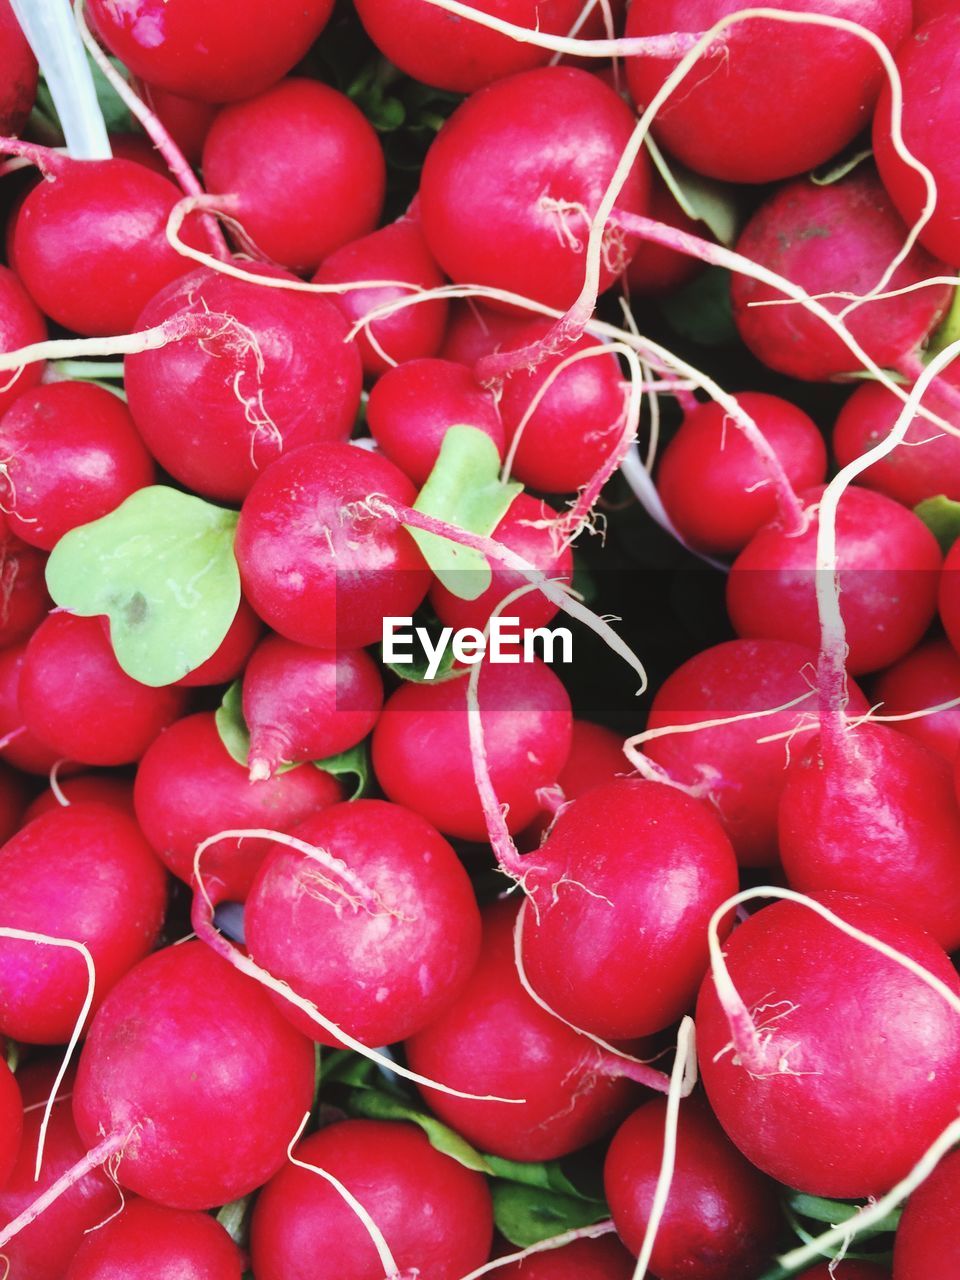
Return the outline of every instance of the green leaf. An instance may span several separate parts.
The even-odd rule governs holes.
[[[109,133],[130,133],[137,127],[130,112],[119,96],[107,80],[100,69],[87,54],[87,59],[93,78],[97,99]],[[51,95],[45,80],[41,79],[38,89],[36,102],[39,109],[49,119],[54,121],[58,119]],[[110,58],[111,63],[123,75],[127,74],[121,62],[114,58]]]
[[[930,339],[924,354],[927,359],[931,359],[952,343],[960,339],[960,289],[955,289],[953,295],[950,306],[943,320]]]
[[[415,503],[416,510],[478,535],[489,536],[523,487],[515,482],[502,483],[499,477],[500,461],[495,445],[485,433],[472,426],[459,424],[447,429],[438,458]],[[490,568],[483,554],[440,536],[411,529],[411,533],[433,572],[454,595],[467,600],[477,599],[490,586],[492,579]]]
[[[460,678],[468,674],[468,668],[454,668],[454,655],[451,645],[445,648],[436,667],[436,673],[428,682],[429,659],[425,650],[418,637],[414,634],[411,651],[414,659],[408,663],[386,661],[382,643],[379,656],[381,663],[403,680],[415,683],[439,683],[449,679]],[[429,628],[431,641],[436,642],[440,624],[436,622]],[[415,620],[414,625],[425,625]]]
[[[322,760],[313,762],[316,767],[338,778],[352,776],[356,779],[353,788],[347,798],[352,801],[363,797],[371,789],[372,779],[367,742],[363,741],[352,748]]]
[[[400,1099],[379,1090],[362,1088],[351,1093],[346,1106],[351,1114],[373,1119],[410,1121],[421,1128],[435,1149],[449,1156],[468,1169],[483,1173],[491,1173],[490,1162],[454,1131],[431,1115],[405,1103]]]
[[[241,1248],[245,1248],[248,1241],[250,1212],[252,1204],[253,1196],[247,1195],[222,1207],[216,1214],[216,1220],[226,1231],[236,1245]]]
[[[495,1222],[498,1229],[514,1246],[525,1248],[568,1230],[587,1226],[602,1220],[610,1214],[607,1206],[601,1201],[589,1201],[576,1197],[562,1195],[519,1183],[496,1181],[492,1186]]]
[[[111,640],[120,667],[137,681],[155,687],[172,683],[194,670],[215,653],[234,619],[240,600],[240,578],[233,547],[238,514],[172,488],[154,485],[135,492],[110,514],[66,533],[51,553],[46,570],[47,586],[56,604],[80,616],[109,615]]]
[[[851,154],[844,154],[832,161],[826,166],[814,171],[809,174],[810,181],[816,186],[827,186],[835,184],[854,170],[863,162],[873,155],[871,148],[857,150]]]
[[[735,188],[695,173],[673,159],[668,163],[649,133],[645,140],[652,160],[662,179],[684,213],[692,220],[702,222],[718,242],[731,247],[738,236],[739,212]]]
[[[704,346],[718,346],[729,345],[737,341],[737,332],[733,321],[729,272],[723,268],[708,267],[688,284],[660,300],[660,307],[674,332],[682,337]]]
[[[794,1213],[802,1217],[832,1226],[853,1219],[861,1212],[864,1206],[863,1202],[852,1202],[840,1200],[833,1200],[794,1192],[788,1195],[787,1202]],[[858,1240],[866,1240],[878,1235],[896,1231],[902,1214],[902,1207],[893,1210],[884,1218],[865,1231],[858,1233]]]
[[[378,1065],[371,1060],[351,1050],[334,1050],[325,1053],[322,1069],[322,1082],[324,1086],[332,1084],[345,1084],[358,1089],[372,1088],[371,1079],[378,1074]]]
[[[590,1196],[585,1196],[569,1179],[563,1171],[558,1161],[538,1162],[520,1162],[507,1160],[496,1156],[486,1156],[487,1162],[492,1172],[496,1177],[536,1188],[574,1197],[583,1200],[591,1200]]]
[[[923,501],[914,508],[915,512],[937,539],[943,552],[946,554],[960,535],[960,502],[949,499],[942,494]]]

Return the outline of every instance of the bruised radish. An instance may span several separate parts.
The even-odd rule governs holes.
[[[57,787],[69,805],[92,803],[108,805],[135,818],[132,782],[124,778],[102,773],[86,773],[57,781]],[[52,789],[48,788],[35,798],[23,813],[23,823],[27,824],[44,814],[57,811],[65,806]]]
[[[160,931],[166,908],[166,874],[132,819],[113,806],[81,802],[46,813],[29,823],[0,849],[0,879],[6,885],[0,907],[0,925],[84,943],[90,952],[96,975],[94,1010],[118,980],[151,950]],[[74,950],[0,937],[0,1033],[31,1044],[59,1044],[68,1041],[79,1018],[88,990],[88,971],[80,954]]]
[[[46,340],[47,328],[42,315],[15,273],[5,266],[0,266],[0,352],[8,352]],[[28,364],[17,372],[0,377],[0,413],[4,412],[22,392],[39,383],[44,367],[43,361]]]
[[[431,1280],[458,1280],[485,1262],[489,1254],[493,1230],[491,1199],[484,1178],[432,1147],[422,1130],[410,1124],[371,1120],[346,1120],[328,1126],[304,1140],[295,1148],[295,1160],[327,1171],[352,1193],[383,1235],[401,1275],[420,1275]],[[382,1280],[385,1267],[365,1226],[337,1188],[313,1171],[288,1163],[259,1195],[251,1224],[250,1251],[257,1280],[290,1280],[295,1276],[317,1275],[318,1262],[327,1274],[341,1280]]]
[[[179,687],[186,688],[211,685],[226,684],[239,676],[263,631],[261,622],[245,599],[241,597],[239,607],[222,642],[212,656],[175,682]]]
[[[0,755],[4,761],[22,771],[33,774],[48,775],[51,769],[61,758],[56,751],[48,747],[26,729],[19,702],[20,681],[27,644],[20,643],[0,650],[0,739],[5,743],[0,749]]]
[[[893,1280],[952,1280],[960,1271],[960,1231],[956,1211],[960,1189],[960,1154],[955,1152],[946,1157],[934,1171],[910,1196],[898,1227],[894,1245]]]
[[[493,1275],[499,1280],[632,1280],[634,1272],[634,1261],[615,1236],[607,1235],[594,1239],[580,1239],[561,1247],[532,1254],[526,1258],[498,1269]]]
[[[45,583],[46,555],[26,543],[3,526],[0,530],[0,645],[7,646],[23,639],[31,633],[44,618],[51,604]]]
[[[20,1148],[23,1126],[23,1102],[17,1081],[4,1060],[0,1059],[0,1193],[9,1178],[15,1166]]]
[[[187,884],[194,880],[194,853],[199,843],[223,830],[257,828],[288,832],[310,815],[342,798],[340,786],[329,774],[309,766],[282,772],[267,780],[250,783],[246,769],[231,758],[220,739],[212,713],[202,713],[179,720],[156,738],[139,763],[134,792],[137,818],[148,841],[167,867]],[[224,899],[243,901],[258,867],[271,846],[270,839],[247,838],[220,841],[204,853],[200,869],[205,886],[218,879]]]
[[[373,495],[409,506],[416,493],[408,479],[389,460],[346,444],[313,444],[279,460],[257,481],[243,505],[237,530],[236,553],[247,598],[264,621],[288,640],[320,648],[360,648],[381,638],[384,616],[411,616],[425,595],[431,576],[410,534],[366,505]]]
[[[806,1193],[830,1197],[857,1198],[880,1195],[904,1177],[943,1128],[955,1117],[960,1083],[960,1028],[956,1012],[938,992],[897,962],[850,937],[804,905],[786,901],[767,906],[745,921],[724,945],[730,976],[758,1031],[747,1061],[731,1043],[731,1032],[710,975],[703,983],[697,1008],[699,1062],[708,1098],[726,1133],[754,1165],[777,1180]],[[877,902],[832,892],[816,898],[842,920],[904,954],[960,995],[960,982],[947,956],[924,930]]]
[[[121,1213],[87,1236],[71,1262],[63,1280],[148,1280],[218,1280],[240,1280],[243,1264],[243,1256],[226,1231],[216,1220],[204,1213],[168,1209],[139,1197],[128,1202]]]
[[[659,1280],[739,1280],[759,1273],[775,1248],[781,1229],[777,1188],[747,1161],[729,1141],[703,1099],[697,1094],[680,1103],[676,1160],[666,1208],[649,1261]],[[650,1221],[652,1203],[663,1154],[667,1102],[656,1099],[639,1108],[619,1128],[609,1148],[603,1170],[606,1195],[618,1233],[633,1254],[639,1253]]]
[[[420,193],[423,228],[431,252],[451,279],[506,289],[554,307],[567,309],[579,295],[584,277],[583,254],[589,226],[633,129],[632,113],[614,91],[590,73],[566,66],[521,72],[481,90],[456,109],[432,145],[423,165]],[[622,233],[610,226],[604,232],[600,287],[603,291],[623,272],[631,251]],[[617,204],[625,212],[645,213],[649,175],[645,163],[636,163],[629,172]]]
[[[153,954],[134,968],[111,992],[94,1019],[79,1061],[73,1100],[74,1117],[82,1139],[92,1148],[106,1136],[118,1139],[117,1178],[121,1186],[171,1208],[206,1209],[250,1193],[278,1171],[314,1094],[314,1051],[308,1040],[297,1033],[253,981],[235,971],[200,942],[188,942]]]
[[[873,683],[873,694],[881,715],[905,715],[960,698],[960,660],[955,649],[945,640],[931,640],[925,642],[887,669]],[[895,726],[899,732],[917,740],[952,762],[957,758],[960,741],[960,704],[941,711],[898,721]]]
[[[340,312],[327,298],[240,281],[203,266],[155,296],[139,318],[139,329],[178,319],[208,316],[212,332],[126,357],[125,380],[131,414],[150,451],[173,477],[206,497],[240,501],[263,470],[283,453],[319,441],[347,439],[359,404],[361,377],[360,359],[353,345],[343,342],[348,328]],[[293,280],[288,273],[261,264],[244,268],[269,280]]]
[[[269,636],[256,648],[247,665],[243,682],[243,715],[250,732],[249,768],[252,781],[271,777],[281,765],[332,757],[356,745],[372,730],[382,706],[383,690],[379,668],[365,651],[311,649],[276,636]]]
[[[291,834],[339,862],[343,871],[278,842],[263,863],[248,896],[244,917],[246,943],[253,959],[353,1037],[371,1046],[398,1042],[428,1024],[455,999],[475,966],[480,944],[480,919],[472,887],[452,848],[427,821],[399,806],[381,801],[363,800],[335,806],[306,820]],[[283,999],[277,1005],[295,1026],[322,1043],[340,1045],[337,1039]]]
[[[37,61],[22,31],[9,0],[0,0],[0,59],[4,68],[3,88],[0,92],[0,134],[9,136],[19,134],[29,118],[36,96],[38,77]]]

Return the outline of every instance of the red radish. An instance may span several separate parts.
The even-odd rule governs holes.
[[[204,140],[219,110],[216,106],[163,89],[156,85],[142,82],[140,86],[143,99],[168,131],[190,165],[198,167],[201,161]]]
[[[114,807],[95,803],[78,803],[41,815],[0,848],[0,874],[6,886],[0,908],[0,925],[82,942],[89,949],[96,975],[94,1010],[121,977],[151,950],[159,934],[166,908],[166,874],[132,819]],[[36,943],[0,938],[0,1032],[30,1044],[61,1044],[70,1039],[87,995],[88,973],[81,956],[64,948],[48,948],[40,963]]]
[[[491,536],[558,583],[571,583],[573,573],[573,555],[569,545],[564,544],[559,524],[561,516],[542,500],[520,493],[513,501]],[[455,595],[437,579],[430,590],[430,602],[441,623],[456,630],[470,627],[483,631],[495,607],[511,593],[529,580],[518,572],[494,568],[490,587],[474,600],[464,600]],[[537,590],[531,590],[506,608],[500,616],[519,619],[519,630],[546,626],[558,613],[558,606]]]
[[[946,556],[940,578],[938,602],[940,617],[949,640],[955,651],[960,652],[960,542],[954,542]]]
[[[471,758],[467,709],[467,678],[461,677],[437,683],[404,683],[387,701],[373,734],[373,763],[378,781],[389,798],[421,814],[448,836],[485,841],[488,836]],[[569,752],[573,720],[568,694],[556,673],[539,660],[519,666],[484,664],[480,675],[478,697],[489,771],[497,798],[506,808],[506,824],[512,833],[528,825],[539,809],[538,791],[555,783]]]
[[[746,717],[691,732],[667,733],[644,742],[641,750],[678,782],[697,788],[713,806],[735,848],[740,864],[746,866],[772,866],[778,862],[777,827],[779,799],[786,782],[789,758],[807,743],[817,728],[816,675],[817,650],[783,640],[733,640],[706,649],[678,667],[656,693],[648,720],[647,731],[742,716]],[[849,714],[864,714],[869,706],[858,688],[849,682]],[[768,712],[780,707],[786,708],[770,715],[751,714]],[[772,734],[774,741],[759,742]]]
[[[30,634],[45,616],[51,604],[45,583],[46,556],[4,528],[0,532],[0,645],[6,646],[21,640]]]
[[[945,146],[945,134],[960,105],[960,97],[951,71],[960,46],[960,15],[954,6],[943,6],[943,12],[920,24],[896,51],[903,92],[901,123],[904,143],[912,155],[929,169],[936,184],[937,202],[933,214],[920,234],[920,241],[930,252],[951,263],[960,261],[960,236],[957,229],[957,215],[960,198],[960,159],[953,144]],[[885,85],[874,117],[873,144],[880,175],[900,214],[911,226],[919,219],[928,195],[923,178],[897,155],[891,138],[891,94]]]
[[[687,284],[702,268],[697,259],[651,242],[641,242],[628,265],[625,278],[631,295],[643,297],[664,295]],[[654,175],[651,183],[649,216],[660,222],[692,234],[701,234],[704,229],[703,224],[688,217],[659,175]]]
[[[279,460],[257,481],[243,505],[237,530],[236,553],[247,598],[264,621],[287,639],[319,648],[360,648],[381,638],[384,616],[411,616],[427,592],[430,576],[418,548],[408,532],[363,505],[375,494],[407,506],[414,501],[415,488],[391,462],[368,451],[344,444],[313,444]]]
[[[859,474],[856,483],[877,490],[911,508],[925,499],[942,494],[954,500],[960,499],[960,438],[945,432],[934,423],[918,415],[910,423],[904,443]],[[833,434],[833,451],[840,466],[844,466],[870,449],[889,435],[903,407],[902,401],[879,383],[866,381],[846,401],[836,421]],[[924,397],[924,407],[950,422],[956,411],[948,396],[941,393],[935,381]],[[951,370],[949,366],[940,377],[951,384]]]
[[[110,133],[109,138],[113,157],[135,162],[154,171],[169,180],[171,176],[169,167],[161,154],[146,135],[138,133]]]
[[[880,704],[879,711],[880,716],[896,716],[919,712],[960,697],[960,658],[952,646],[944,640],[931,640],[923,643],[880,675],[873,683],[874,700]],[[957,758],[960,741],[960,705],[945,710],[897,721],[895,725],[898,731],[917,740],[952,762]]]
[[[422,1130],[409,1124],[369,1120],[347,1120],[327,1126],[297,1145],[295,1159],[328,1172],[355,1196],[384,1237],[400,1273],[438,1280],[457,1280],[487,1261],[493,1229],[490,1195],[484,1178],[433,1148]],[[257,1280],[285,1280],[317,1274],[318,1258],[329,1275],[341,1280],[383,1280],[384,1264],[362,1221],[337,1188],[317,1173],[289,1163],[271,1181],[258,1197],[251,1226],[251,1257]]]
[[[898,1228],[894,1245],[893,1280],[952,1280],[960,1271],[960,1231],[957,1219],[956,1208],[960,1194],[960,1156],[956,1152],[947,1156],[933,1172],[909,1198]]]
[[[19,687],[26,647],[25,643],[0,650],[0,741],[5,743],[0,749],[3,760],[22,771],[46,776],[61,757],[53,750],[41,742],[26,729],[19,703]]]
[[[519,372],[505,382],[500,400],[500,409],[508,442],[512,447],[522,423],[522,430],[512,455],[511,474],[532,488],[551,493],[573,492],[587,483],[609,457],[623,435],[626,406],[625,382],[615,354],[584,357],[550,378],[557,368],[572,355],[599,347],[598,339],[585,335],[565,347],[561,355],[546,357],[532,372]],[[537,321],[514,336],[512,345],[520,348],[534,344],[548,334],[552,321]],[[525,423],[532,403],[549,378],[550,384]]]
[[[385,227],[347,243],[325,258],[313,278],[316,283],[335,284],[380,280],[408,283],[428,290],[443,286],[444,279],[426,246],[418,219],[408,214]],[[361,329],[356,338],[365,374],[375,378],[395,364],[437,356],[443,340],[449,306],[444,298],[406,307],[369,324],[369,332]],[[394,285],[368,285],[331,295],[352,325],[375,308],[411,295],[411,290]]]
[[[259,95],[222,109],[208,132],[203,150],[202,167],[207,190],[230,196],[230,210],[260,249],[270,258],[296,271],[315,270],[327,254],[376,228],[383,205],[386,178],[384,156],[377,134],[357,106],[346,96],[315,80],[288,78]]]
[[[861,37],[828,26],[752,19],[727,27],[709,53],[703,55],[658,113],[653,129],[661,144],[695,170],[731,182],[768,182],[814,168],[834,155],[863,129],[882,83],[882,68],[875,52]],[[626,36],[639,37],[685,31],[702,32],[741,7],[737,0],[655,0],[649,4],[630,8]],[[776,7],[786,11],[839,17],[867,28],[893,49],[910,29],[911,11],[905,0],[856,0],[838,12],[830,3],[790,0]],[[681,59],[634,56],[626,62],[631,95],[641,108],[648,104]]]
[[[371,40],[386,57],[407,74],[427,85],[457,93],[469,93],[504,77],[548,63],[552,55],[549,50],[511,38],[436,7],[417,4],[415,0],[360,0],[357,10]],[[546,6],[527,0],[485,0],[474,7],[503,21],[549,35],[568,35],[582,9],[577,0],[554,0]]]
[[[475,93],[452,114],[428,152],[422,170],[420,197],[424,233],[434,258],[453,280],[498,287],[564,310],[579,296],[584,278],[583,252],[589,225],[633,130],[633,118],[625,103],[595,75],[570,67],[550,67],[519,73]],[[616,228],[606,228],[599,289],[606,289],[624,270],[632,248]],[[648,174],[645,163],[633,166],[618,199],[618,207],[630,213],[644,213],[647,205]]]
[[[135,327],[139,314],[156,293],[188,271],[191,264],[168,243],[165,232],[167,220],[181,194],[171,181],[137,163],[121,159],[77,161],[52,151],[42,161],[49,178],[30,190],[17,214],[13,233],[11,262],[38,307],[59,324],[81,334],[94,336],[128,332]],[[191,217],[184,229],[184,239],[196,247],[207,243]]]
[[[246,943],[253,960],[318,1007],[324,1015],[350,1035],[370,1046],[395,1043],[426,1026],[456,998],[476,964],[480,943],[480,918],[470,881],[450,845],[419,815],[384,801],[367,800],[334,806],[302,823],[290,834],[333,858],[342,872],[279,842],[262,864],[248,896],[244,918]],[[287,1001],[278,1000],[278,1007],[300,1029],[321,1043],[340,1044]]]
[[[206,1213],[168,1209],[139,1197],[129,1201],[121,1213],[87,1236],[67,1270],[64,1280],[162,1280],[175,1275],[181,1280],[240,1280],[243,1264],[243,1255],[222,1226]]]
[[[107,774],[85,773],[57,782],[58,788],[70,805],[92,803],[109,805],[135,818],[132,783],[126,779]],[[27,824],[44,814],[57,811],[65,806],[52,789],[48,788],[33,800],[23,813],[23,823]]]
[[[733,851],[720,825],[706,806],[662,783],[622,779],[592,789],[560,813],[547,839],[536,853],[528,856],[531,867],[525,882],[537,910],[526,912],[522,956],[531,986],[555,1012],[582,1030],[608,1038],[633,1038],[657,1032],[675,1022],[689,1006],[707,965],[706,926],[712,914],[737,888],[737,870]]]
[[[127,0],[121,7],[109,0],[89,0],[90,23],[107,47],[137,76],[182,97],[215,103],[249,98],[278,80],[302,58],[328,21],[332,8],[331,0],[280,0],[266,8],[257,0],[210,0],[201,6],[170,6],[163,0]]]
[[[259,619],[245,599],[241,597],[238,610],[222,642],[214,654],[199,666],[175,683],[180,687],[195,687],[228,683],[239,676],[262,634],[263,628]]]
[[[864,295],[877,286],[905,240],[908,232],[872,169],[863,164],[846,177],[828,186],[817,186],[803,177],[778,189],[756,212],[737,241],[737,252],[792,281],[812,295],[833,292]],[[734,275],[731,285],[735,320],[741,337],[754,354],[773,370],[807,380],[820,381],[856,371],[856,358],[823,321],[797,302],[760,306],[755,304],[784,298],[776,288],[744,275]],[[845,317],[846,327],[865,352],[881,367],[895,367],[913,356],[938,321],[950,299],[950,285],[934,284],[897,297],[865,303]],[[923,249],[915,247],[890,278],[886,288],[899,289],[952,272]],[[849,305],[846,296],[823,298],[822,304],[835,315]]]
[[[259,828],[289,831],[316,811],[343,798],[340,786],[330,775],[309,765],[281,773],[268,780],[250,783],[246,769],[231,758],[220,739],[212,713],[203,713],[181,719],[158,736],[142,757],[137,773],[134,795],[138,821],[155,852],[175,875],[191,884],[196,845],[223,830]],[[243,901],[258,867],[272,845],[268,838],[222,841],[205,853],[200,867],[205,884],[210,886],[214,878],[222,882],[224,899]]]
[[[683,1101],[679,1113],[675,1168],[666,1207],[649,1262],[660,1280],[737,1280],[759,1273],[776,1246],[781,1230],[778,1196],[774,1185],[745,1160],[725,1135],[704,1100],[697,1094]],[[637,1109],[619,1128],[609,1148],[604,1167],[605,1192],[618,1233],[634,1255],[640,1251],[647,1230],[663,1154],[666,1111],[665,1100],[654,1100]]]
[[[284,1162],[287,1148],[312,1101],[314,1082],[314,1048],[288,1024],[265,993],[198,942],[189,942],[157,952],[136,966],[111,992],[94,1019],[79,1061],[72,1108],[80,1135],[91,1148],[107,1136],[117,1141],[116,1177],[122,1186],[170,1208],[206,1209],[250,1193],[274,1174]]]
[[[8,1180],[15,1166],[20,1149],[23,1126],[23,1100],[15,1077],[5,1062],[0,1058],[0,1193]]]
[[[729,974],[758,1030],[749,1059],[731,1045],[731,1030],[709,975],[702,986],[697,1008],[699,1061],[709,1101],[728,1135],[753,1164],[776,1179],[805,1193],[854,1199],[882,1194],[904,1176],[955,1114],[960,1078],[960,1028],[956,1012],[939,993],[898,963],[846,934],[803,904],[785,901],[764,908],[740,926],[724,946]],[[947,956],[926,932],[880,903],[832,892],[816,899],[846,922],[917,962],[951,991],[960,994],[960,982]]]
[[[632,1280],[634,1272],[634,1261],[615,1236],[607,1235],[594,1239],[580,1239],[559,1248],[532,1254],[521,1261],[507,1265],[492,1273],[497,1280]]]
[[[269,636],[255,649],[247,665],[243,682],[243,715],[250,732],[249,768],[252,781],[271,777],[282,764],[321,760],[338,754],[356,745],[372,731],[383,702],[382,680],[376,662],[364,651],[310,649],[277,636]]]
[[[46,340],[47,328],[43,317],[14,272],[6,267],[0,265],[0,352],[8,352]],[[0,413],[4,412],[22,392],[39,383],[44,367],[43,361],[29,364],[14,374],[5,374],[0,381]]]
[[[560,772],[557,781],[559,804],[572,801],[594,787],[631,773],[632,769],[624,753],[624,741],[620,735],[609,729],[591,722],[577,719],[573,723],[571,746],[567,760]],[[556,813],[547,808],[522,835],[525,847],[537,847]]]
[[[25,817],[24,811],[26,798],[22,776],[0,763],[0,841],[5,842],[16,832]]]
[[[756,450],[718,403],[702,403],[685,416],[680,428],[662,454],[658,475],[658,491],[669,516],[685,539],[699,550],[720,555],[740,552],[761,527],[778,516],[776,493],[770,482],[770,476]],[[736,396],[742,410],[754,420],[781,463],[792,488],[803,489],[823,483],[827,471],[826,447],[816,425],[804,412],[780,397],[749,391]]]
[[[261,471],[284,452],[322,440],[343,440],[349,435],[360,398],[361,370],[357,350],[343,342],[348,328],[339,310],[326,298],[237,280],[203,266],[157,295],[139,318],[138,327],[146,328],[178,317],[212,315],[223,322],[222,336],[194,337],[126,357],[125,382],[132,416],[150,451],[173,477],[205,496],[232,501],[242,500]],[[293,280],[288,273],[259,264],[244,268],[268,280]]]
[[[424,1097],[437,1115],[479,1149],[511,1160],[538,1161],[565,1156],[606,1134],[636,1099],[636,1088],[623,1076],[627,1065],[603,1050],[540,1008],[521,986],[514,959],[515,905],[504,901],[485,910],[482,952],[475,970],[453,1005],[405,1044],[408,1064],[417,1073],[478,1097],[523,1098],[523,1105],[466,1099],[423,1088]]]
[[[885,1267],[867,1262],[845,1260],[839,1264],[825,1262],[797,1276],[795,1280],[890,1280],[889,1272]]]
[[[9,0],[1,0],[0,5],[0,59],[4,68],[4,81],[0,101],[0,135],[18,135],[26,123],[35,102],[38,78],[37,62],[23,33]]]
[[[494,396],[477,383],[469,369],[446,360],[427,358],[409,361],[385,373],[376,383],[371,391],[367,407],[367,419],[371,434],[386,456],[418,485],[423,485],[432,470],[447,430],[457,424],[471,425],[490,437],[502,457],[504,444],[504,430]]]
[[[108,514],[133,492],[154,482],[154,466],[138,435],[124,403],[109,391],[90,383],[62,381],[22,393],[0,420],[0,492],[11,530],[30,545],[49,551],[67,531]]]
[[[529,315],[507,313],[485,306],[472,298],[464,301],[456,300],[451,304],[449,324],[440,354],[442,358],[472,367],[483,357],[500,350],[509,350],[517,345],[516,337],[530,325]]]
[[[15,1168],[5,1184],[0,1184],[0,1225],[13,1220],[81,1159],[85,1149],[75,1128],[69,1099],[74,1073],[68,1075],[53,1106],[43,1148],[43,1161],[39,1180],[35,1180],[36,1155],[44,1107],[57,1073],[58,1063],[41,1060],[23,1065],[16,1075],[27,1108],[23,1117],[23,1137]],[[62,1280],[70,1261],[88,1233],[118,1210],[122,1202],[117,1189],[103,1170],[95,1167],[50,1206],[46,1212],[2,1248],[12,1280]]]
[[[185,695],[173,686],[153,688],[141,684],[121,670],[99,619],[54,612],[36,629],[26,650],[19,686],[20,707],[28,730],[58,755],[90,765],[119,765],[137,761],[158,733],[182,713]]]
[[[914,0],[913,8],[914,20],[913,24],[914,30],[940,16],[955,12],[955,0]]]
[[[910,651],[923,635],[933,617],[941,556],[935,539],[918,517],[894,501],[870,490],[849,486],[841,498],[836,522],[841,605],[849,648],[848,671],[854,675],[886,667]],[[819,488],[805,491],[799,496],[812,513],[805,532],[788,535],[776,521],[761,529],[738,556],[728,577],[727,606],[732,624],[741,637],[790,639],[814,647],[820,642],[815,596],[815,569],[818,520],[813,508],[823,493]]]

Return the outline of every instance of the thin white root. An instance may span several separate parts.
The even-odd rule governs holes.
[[[477,1280],[507,1265],[522,1261],[536,1254],[560,1249],[581,1239],[595,1239],[615,1232],[615,1227],[611,1219],[582,1228],[574,1229],[539,1242],[522,1250],[494,1259],[464,1276],[460,1280]]]

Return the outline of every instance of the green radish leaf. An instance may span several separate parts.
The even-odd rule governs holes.
[[[865,1202],[854,1202],[827,1199],[795,1192],[791,1192],[787,1197],[787,1203],[794,1213],[801,1217],[832,1226],[854,1218],[862,1211]],[[858,1240],[866,1240],[878,1235],[897,1231],[903,1208],[897,1208],[867,1230],[857,1234]]]
[[[486,1156],[487,1162],[494,1176],[506,1180],[584,1200],[591,1200],[591,1197],[584,1195],[570,1180],[563,1171],[558,1161],[536,1162],[520,1162],[507,1160],[496,1156]]]
[[[645,141],[652,160],[662,179],[684,213],[692,220],[702,222],[718,242],[729,247],[735,243],[740,217],[735,188],[692,172],[674,159],[668,163],[649,133]]]
[[[67,533],[51,552],[46,571],[47,586],[56,604],[80,616],[108,615],[113,649],[122,670],[141,683],[154,687],[172,684],[214,655],[235,617],[240,600],[240,576],[233,549],[238,513],[165,486],[150,486],[134,493],[111,513]]]
[[[346,1105],[349,1113],[367,1118],[410,1121],[421,1128],[434,1148],[471,1170],[489,1174],[491,1170],[488,1161],[458,1134],[431,1115],[407,1104],[403,1100],[376,1089],[362,1088],[351,1093]]]
[[[414,633],[410,644],[411,662],[387,661],[384,656],[385,650],[383,643],[379,646],[379,658],[381,663],[403,680],[415,683],[427,683],[430,669],[430,659],[415,629],[420,626],[426,628],[432,645],[436,645],[442,628],[437,618],[423,611],[414,617]],[[434,674],[428,683],[437,683],[469,674],[467,668],[455,668],[452,647],[448,644],[441,655]]]
[[[377,1064],[365,1057],[350,1050],[325,1050],[322,1068],[322,1085],[339,1084],[348,1085],[356,1089],[364,1089],[376,1087],[369,1082],[374,1078],[381,1079]]]
[[[469,425],[454,425],[447,430],[438,458],[414,505],[416,510],[478,535],[487,536],[492,533],[522,488],[517,482],[502,483],[499,476],[501,462],[495,446],[485,433]],[[490,567],[483,555],[441,536],[409,529],[433,572],[452,593],[462,599],[474,600],[490,587],[492,579]]]
[[[347,798],[352,801],[363,797],[371,789],[372,779],[367,742],[363,741],[352,748],[322,760],[313,762],[315,766],[337,778],[354,776],[353,788]],[[282,766],[285,768],[297,766]]]
[[[682,288],[659,300],[661,310],[675,333],[700,345],[714,347],[734,344],[739,339],[733,319],[730,292],[730,274],[725,268],[708,267]]]
[[[825,167],[812,171],[809,175],[810,181],[816,186],[828,186],[836,183],[848,175],[873,154],[870,148],[858,150],[851,154],[843,154]]]
[[[931,359],[960,338],[960,289],[955,289],[953,295],[950,306],[944,318],[929,340],[924,354],[927,359]]]
[[[608,1217],[609,1211],[605,1203],[549,1192],[536,1187],[510,1182],[495,1181],[492,1186],[495,1224],[502,1235],[518,1248],[525,1248],[568,1230],[589,1226]]]
[[[943,494],[923,501],[914,508],[915,512],[937,539],[945,555],[960,535],[960,502],[949,499]]]
[[[216,1220],[226,1231],[236,1245],[240,1248],[245,1248],[248,1242],[249,1232],[250,1211],[252,1206],[253,1196],[247,1195],[222,1207],[216,1214]]]

